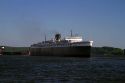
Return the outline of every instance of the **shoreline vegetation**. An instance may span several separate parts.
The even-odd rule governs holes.
[[[119,57],[117,56],[123,57],[125,54],[125,50],[120,48],[117,48],[105,46],[103,47],[92,47],[91,51],[91,55],[94,56],[98,56],[103,57],[104,56],[109,57],[107,56],[112,57]],[[29,55],[30,51],[30,47],[16,47],[4,46],[0,46],[0,54],[3,55]]]
[[[125,49],[118,48],[105,46],[103,47],[92,47],[91,52],[92,56],[97,56],[104,57],[102,56],[111,57],[121,57],[125,56]]]

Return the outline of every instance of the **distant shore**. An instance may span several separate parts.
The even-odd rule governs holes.
[[[124,49],[111,47],[106,46],[104,47],[92,47],[92,48],[91,52],[92,56],[101,56],[99,57],[106,56],[110,57],[119,56],[125,56],[125,52]]]

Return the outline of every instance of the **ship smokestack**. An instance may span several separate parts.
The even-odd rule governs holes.
[[[55,40],[59,42],[61,39],[61,34],[57,33],[55,36]]]

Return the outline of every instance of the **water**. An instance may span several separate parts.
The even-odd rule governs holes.
[[[98,58],[100,57],[84,58],[67,58],[53,57],[49,57],[31,56],[0,56],[0,83],[125,83],[125,58],[112,58],[104,57]]]

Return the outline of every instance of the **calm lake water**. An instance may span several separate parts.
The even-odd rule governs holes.
[[[100,57],[82,58],[76,58],[58,57],[49,57],[31,56],[0,56],[0,83],[125,83],[125,58],[112,58],[104,57],[98,58]]]

